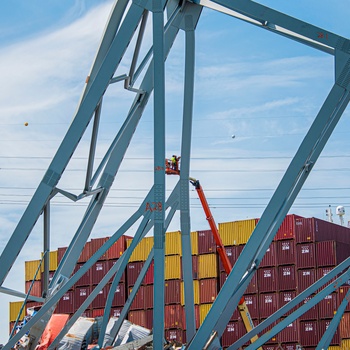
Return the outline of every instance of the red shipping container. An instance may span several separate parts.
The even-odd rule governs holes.
[[[334,292],[327,296],[322,300],[319,303],[319,316],[321,319],[332,318],[338,309],[339,305],[339,302],[338,293]]]
[[[344,243],[340,243],[335,241],[325,241],[321,242],[317,242],[316,247],[317,265],[318,267],[335,266],[339,264],[347,258],[349,257],[350,253],[350,245]]]
[[[145,286],[143,286],[141,285],[138,290],[134,299],[130,307],[130,310],[135,310],[144,309],[145,307]],[[129,291],[128,296],[131,293],[133,288],[129,286],[128,291]]]
[[[255,273],[252,278],[245,292],[245,294],[254,294],[258,293],[258,280],[257,273]]]
[[[285,343],[290,342],[290,343],[294,342],[298,342],[300,337],[299,332],[299,327],[298,320],[296,320],[290,324],[280,332],[276,335],[276,337],[279,343]]]
[[[301,243],[303,244],[299,244],[296,246],[296,250],[297,264],[298,268],[314,268],[316,265],[316,261],[315,244],[313,243]]]
[[[83,263],[89,260],[91,256],[91,252],[90,245],[91,247],[91,242],[86,242],[84,247],[78,260],[78,263]]]
[[[279,265],[287,265],[296,264],[295,242],[294,240],[293,240],[285,240],[281,241],[277,241],[276,243],[276,247],[277,263]]]
[[[144,278],[143,284],[144,283],[146,285],[150,285],[154,283],[154,262],[152,261],[150,265]]]
[[[259,302],[258,294],[250,294],[248,295],[244,295],[244,298],[250,314],[252,319],[258,319],[259,317],[259,306],[258,302]]]
[[[350,313],[348,312],[347,312],[343,314],[343,315],[339,325],[340,333],[340,337],[342,338],[346,338],[346,339],[350,338]]]
[[[100,290],[98,294],[92,302],[91,306],[93,307],[91,308],[101,308],[105,306],[109,291],[110,287],[111,286],[107,285],[101,290]],[[95,287],[92,287],[92,289],[93,291]]]
[[[165,304],[172,304],[181,303],[181,280],[168,280],[166,281],[165,282],[165,287],[164,291],[165,295]]]
[[[270,345],[266,345],[262,346],[262,349],[265,350],[279,350],[282,348],[278,345],[274,345],[272,344]]]
[[[278,293],[265,293],[263,294],[259,294],[259,302],[258,300],[259,306],[259,314],[260,318],[267,318],[273,314],[273,313],[279,309],[279,302]]]
[[[195,322],[195,326],[197,330],[200,326],[200,314],[199,305],[194,305],[194,310]],[[183,328],[186,329],[186,311],[184,306],[183,311]]]
[[[223,332],[221,340],[221,344],[223,347],[227,347],[231,345],[236,341],[246,334],[246,331],[244,325],[242,321],[235,321],[233,322],[229,322],[226,327],[225,331]]]
[[[146,320],[147,324],[146,328],[151,330],[152,328],[153,330],[153,314],[154,310],[152,309],[147,309],[146,312]]]
[[[147,285],[145,286],[144,287],[145,306],[145,309],[153,309],[154,303],[154,297],[153,299],[154,293],[154,286],[152,285]]]
[[[258,283],[259,292],[271,292],[276,291],[277,287],[277,280],[278,276],[277,271],[277,267],[268,267],[264,268],[258,269],[257,273]]]
[[[296,290],[297,286],[296,270],[295,265],[283,265],[278,267],[278,288],[280,291],[291,290]]]
[[[297,293],[296,291],[283,291],[279,293],[279,307],[281,308],[292,300],[296,297]],[[294,308],[287,312],[284,316],[287,316],[297,309],[297,307],[294,307]]]
[[[134,285],[141,271],[144,264],[143,260],[139,262],[129,262],[127,265],[126,271],[127,283],[128,287],[130,287]]]
[[[133,311],[129,311],[128,318],[128,320],[132,323],[146,328],[147,324],[146,311],[144,310],[131,310]]]
[[[76,287],[74,292],[75,304],[75,310],[77,310],[82,304],[89,295],[90,295],[91,291],[91,287],[89,286],[85,287]],[[87,308],[88,308],[91,306],[89,305]]]
[[[106,255],[107,260],[116,259],[120,258],[120,257],[124,252],[126,249],[126,240],[131,238],[133,237],[122,235],[112,246],[112,247],[107,250]]]
[[[277,257],[276,246],[276,242],[272,242],[266,252],[259,266],[260,268],[265,267],[277,266]]]
[[[42,282],[41,280],[38,280],[34,281],[26,281],[25,284],[25,294],[26,292],[26,295],[31,287],[30,295],[40,297],[42,296]]]
[[[126,300],[126,287],[124,283],[120,283],[116,288],[115,292],[114,293],[114,297],[112,301],[112,307],[118,306],[122,306],[125,304]],[[112,285],[110,283],[109,287],[109,291]]]
[[[345,297],[350,288],[350,286],[343,286],[338,289],[339,304],[339,306]],[[350,303],[349,301],[346,307],[345,312],[350,311]]]
[[[301,217],[300,216],[293,214],[288,214],[284,219],[281,225],[278,230],[274,239],[277,241],[280,240],[290,239],[294,239],[295,237],[295,233],[296,219]]]
[[[57,260],[58,264],[60,263],[67,249],[67,247],[62,247],[58,248],[57,256]]]
[[[104,316],[105,309],[104,308],[100,308],[98,309],[93,309],[92,312],[92,316],[93,318],[100,317]]]
[[[286,350],[299,350],[300,348],[300,344],[298,343],[283,343],[282,346],[283,349]],[[281,350],[279,349],[281,348],[277,349],[275,350]]]
[[[55,273],[55,271],[49,271],[49,285]],[[43,292],[44,288],[44,280],[42,275],[41,284],[41,289]]]
[[[235,248],[235,246],[225,246],[224,248],[226,252],[226,256],[227,256],[230,262],[232,267],[233,267],[237,259],[237,251]],[[220,258],[219,260],[219,271],[225,271],[225,269],[221,260]]]
[[[75,287],[86,286],[90,286],[91,284],[91,272],[92,272],[91,268],[76,282]],[[74,272],[74,274],[81,268],[84,266],[84,263],[80,263],[76,265]]]
[[[119,317],[121,313],[122,309],[123,308],[111,308],[111,311],[110,316],[113,317]]]
[[[212,278],[210,279],[206,279],[200,280],[199,285],[199,296],[200,304],[213,303],[216,298],[218,291],[218,283],[216,278]]]
[[[192,278],[194,279],[198,279],[198,255],[192,255]],[[183,274],[182,257],[181,260],[181,279],[183,279]]]
[[[300,217],[295,219],[295,239],[296,243],[300,243],[315,242],[315,237],[313,220],[310,218],[306,218]]]
[[[300,321],[300,342],[303,347],[313,346],[317,346],[318,343],[320,339],[320,332],[319,325],[318,321],[309,320],[307,321]]]
[[[277,323],[276,321],[274,322],[263,330],[258,336],[260,337],[265,334],[273,328]],[[275,334],[273,337],[268,340],[265,344],[268,345],[277,343],[277,337]],[[266,319],[260,319],[260,323],[261,323]]]
[[[316,305],[309,309],[309,310],[299,317],[300,320],[318,320],[319,318],[319,307],[317,303]],[[305,298],[303,302],[299,305],[301,306],[309,301],[314,295],[310,295],[312,296]]]
[[[164,310],[165,308],[164,315],[164,327],[169,329],[170,328],[183,328],[183,309],[181,305],[179,304],[174,304],[170,305],[165,305]]]
[[[91,271],[92,278],[91,279],[92,284],[99,284],[102,279],[107,273],[110,269],[111,267],[111,263],[108,261],[98,261],[92,266]]]
[[[184,335],[184,331],[181,329],[166,329],[165,332],[165,339],[170,342],[184,343],[185,341]]]
[[[316,269],[317,275],[317,280],[321,279],[323,277],[329,273],[329,272],[333,270],[333,267],[320,267]],[[322,290],[325,287],[330,284],[337,279],[334,277],[327,283],[322,287],[318,290]]]
[[[312,268],[310,269],[301,269],[297,271],[297,278],[298,292],[300,293],[305,290],[310,286],[315,283],[317,279],[316,274],[316,270]]]
[[[213,234],[211,230],[205,230],[203,231],[198,231],[198,254],[216,253],[216,243]]]
[[[102,238],[95,238],[91,239],[90,249],[91,251],[91,256],[94,255],[109,238],[110,237],[104,237]],[[98,258],[98,260],[106,260],[107,258],[107,256],[106,251],[103,255]]]
[[[331,321],[332,320],[328,320],[324,319],[319,321],[321,338],[329,326]],[[335,332],[330,344],[331,345],[340,345],[341,341],[339,327],[338,327]]]
[[[126,283],[126,272],[124,271],[121,277],[119,282],[122,283]],[[113,259],[115,260],[110,260],[108,261],[109,265],[109,269],[111,269],[113,266],[118,260],[119,259]],[[112,277],[111,279],[111,283],[113,281]]]
[[[75,309],[74,298],[74,292],[72,291],[67,291],[59,301],[55,310],[55,313],[70,314],[74,313]]]

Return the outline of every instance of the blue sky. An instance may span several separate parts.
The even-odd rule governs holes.
[[[191,176],[200,179],[217,223],[221,222],[260,217],[280,179],[332,86],[334,74],[333,57],[297,43],[210,10],[203,10],[196,32],[196,67]],[[75,1],[31,1],[17,0],[0,4],[0,72],[1,79],[0,144],[0,252],[2,251],[57,149],[70,124],[112,5],[112,1]],[[335,214],[336,205],[344,205],[346,211],[350,206],[348,182],[349,176],[349,107],[345,113],[290,212],[307,217],[313,216],[325,219],[325,209],[331,204],[335,222],[340,222]],[[112,191],[92,236],[110,236],[134,211],[152,185],[152,102],[144,114]],[[331,5],[325,0],[287,2],[265,1],[261,3],[348,38],[350,34],[348,1],[340,0]],[[166,83],[167,151],[169,155],[180,152],[184,36],[181,32],[166,63]],[[101,157],[120,126],[133,96],[116,84],[108,90],[105,98],[97,156]],[[56,197],[52,204],[52,251],[68,244],[79,222],[86,201],[74,208],[62,197]],[[41,225],[40,219],[4,286],[24,291],[24,261],[38,259],[42,250]],[[88,148],[88,137],[83,139],[59,186],[78,194],[84,183],[85,160]],[[191,191],[191,230],[208,229],[195,192]],[[7,317],[0,319],[0,343],[7,341]],[[18,299],[0,295],[0,309],[7,315],[7,303]],[[119,68],[121,73],[127,72],[129,52]],[[170,192],[177,179],[167,178],[167,187]],[[180,229],[177,215],[169,230]],[[146,44],[151,43],[151,30],[147,29],[145,39]],[[345,223],[350,218],[346,212]]]

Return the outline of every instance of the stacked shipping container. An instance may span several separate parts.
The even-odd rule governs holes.
[[[254,323],[261,322],[304,290],[342,261],[349,256],[350,238],[350,229],[315,218],[305,218],[295,215],[287,215],[265,255],[244,296]],[[191,232],[194,294],[196,322],[197,329],[203,321],[227,276],[216,251],[216,245],[210,230]],[[166,233],[165,282],[165,335],[169,340],[186,341],[186,328],[184,310],[184,288],[182,278],[181,251],[181,231]],[[269,341],[264,349],[277,349],[279,345],[284,349],[295,349],[298,344],[310,349],[314,349],[350,286],[344,286],[338,291],[330,295]],[[105,274],[130,244],[132,238],[122,237],[76,284],[61,300],[56,308],[56,312],[72,314],[77,309]],[[138,245],[132,254],[123,277],[116,291],[111,315],[118,316],[130,293],[153,245],[153,237],[146,237]],[[219,224],[219,232],[232,266],[236,262],[257,223],[256,218]],[[148,328],[152,328],[153,318],[153,265],[151,265],[131,306],[128,319],[132,322]],[[235,310],[222,338],[222,345],[226,348],[246,332],[239,313]],[[331,344],[333,349],[341,349],[340,344],[350,342],[350,307],[349,305]],[[85,311],[85,316],[94,317],[102,315],[104,311],[103,307],[110,287],[109,283]],[[76,267],[76,271],[97,251],[108,238],[92,239],[86,245]],[[34,281],[32,272],[38,265],[38,261],[26,262],[26,283],[32,281],[39,287],[40,275]],[[62,259],[65,249],[60,247],[56,253],[58,263]],[[31,289],[33,295],[41,295],[41,290],[35,288]]]

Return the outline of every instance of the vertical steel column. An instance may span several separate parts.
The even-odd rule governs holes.
[[[189,192],[190,163],[191,141],[193,110],[194,80],[195,52],[195,41],[194,28],[195,24],[193,16],[190,14],[185,16],[184,20],[185,24],[185,70],[184,93],[183,116],[182,136],[181,157],[180,188],[180,210],[181,230],[182,252],[182,267],[184,283],[185,308],[186,320],[186,333],[187,339],[192,339],[195,333],[196,329],[195,325],[193,283],[192,268],[191,229],[190,225]]]
[[[44,209],[43,214],[43,241],[44,263],[43,283],[43,287],[42,294],[46,295],[48,288],[49,283],[49,279],[50,253],[50,201],[48,201]]]
[[[164,287],[165,265],[165,231],[164,227],[165,209],[165,168],[164,164],[165,160],[165,77],[164,34],[164,22],[163,5],[162,0],[152,0],[153,22],[153,52],[154,58],[153,62],[154,68],[154,202],[149,209],[153,211],[154,219],[154,318],[154,338],[153,343],[154,349],[158,350],[163,349],[164,329]]]

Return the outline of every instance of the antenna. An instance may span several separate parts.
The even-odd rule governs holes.
[[[333,222],[332,216],[333,216],[331,209],[331,205],[328,206],[330,207],[326,209],[326,216],[328,217],[328,221],[331,222]]]
[[[343,226],[344,222],[344,218],[343,217],[345,214],[345,210],[344,206],[338,206],[336,209],[336,213],[339,217],[341,225]]]

